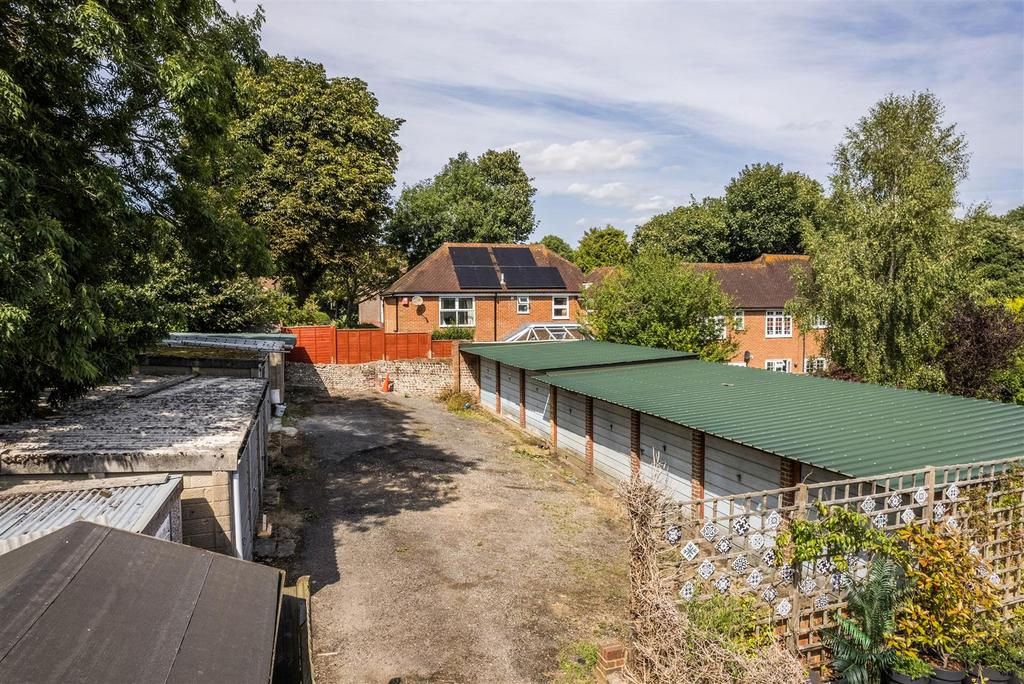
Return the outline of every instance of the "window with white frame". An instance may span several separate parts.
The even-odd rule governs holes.
[[[765,313],[765,338],[779,338],[792,336],[792,317],[785,314],[784,310],[767,310]]]
[[[811,328],[818,329],[823,329],[828,327],[828,323],[825,317],[821,315],[814,315],[811,320]]]
[[[467,327],[475,325],[475,301],[473,297],[440,297],[440,327]]]
[[[723,340],[727,339],[728,335],[726,325],[726,317],[721,315],[717,316],[713,316],[711,320],[717,332],[718,339]]]
[[[741,331],[745,330],[745,315],[743,309],[736,309],[733,313],[733,331]]]
[[[528,296],[518,296],[517,299],[517,314],[530,314],[530,300]]]
[[[827,370],[827,360],[823,357],[810,357],[805,359],[804,364],[804,373],[821,372]]]
[[[552,319],[569,319],[569,298],[564,296],[554,296],[552,299]]]
[[[791,372],[791,359],[770,359],[765,361],[765,366],[766,370],[778,372]]]

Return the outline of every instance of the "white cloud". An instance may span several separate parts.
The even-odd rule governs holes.
[[[649,143],[639,139],[623,142],[608,138],[578,140],[568,144],[553,143],[545,145],[542,141],[536,140],[519,143],[510,146],[520,152],[527,171],[569,171],[584,172],[617,170],[635,167],[641,164],[641,153],[649,148]]]
[[[669,209],[677,205],[678,203],[662,195],[655,195],[638,202],[633,205],[633,210],[638,212],[651,211],[660,211]]]
[[[563,194],[576,196],[602,204],[611,204],[615,205],[628,203],[635,193],[629,186],[621,182],[611,182],[598,185],[592,185],[587,183],[575,182],[567,187]]]

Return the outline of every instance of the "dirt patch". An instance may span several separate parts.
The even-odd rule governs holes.
[[[581,482],[528,439],[481,415],[453,415],[435,401],[398,395],[360,394],[330,398],[292,391],[288,410],[295,408],[297,435],[284,438],[270,469],[281,495],[270,519],[296,538],[295,556],[275,561],[292,575],[310,574],[313,588],[314,665],[321,682],[586,682],[593,665],[593,644],[606,635],[622,633],[626,615],[626,520],[619,502]]]

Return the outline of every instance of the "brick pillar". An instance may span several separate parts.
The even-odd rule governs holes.
[[[631,475],[633,479],[638,478],[640,473],[641,457],[640,453],[641,449],[640,442],[640,413],[635,410],[630,410],[630,453]]]
[[[475,395],[476,393],[476,403],[479,404],[481,397],[481,368],[482,362],[481,357],[475,355],[475,361],[471,362],[471,367],[476,385]]]
[[[705,495],[705,432],[693,430],[691,441],[691,472],[692,496],[693,500],[703,499]],[[696,514],[699,520],[704,518],[704,504],[697,504]]]
[[[593,417],[593,398],[588,395],[585,399],[585,432],[586,438],[585,445],[586,469],[588,474],[592,474],[594,470]]]
[[[550,426],[550,444],[552,450],[557,450],[557,444],[558,440],[557,435],[558,431],[557,426],[557,388],[553,385],[549,385]]]
[[[501,411],[501,366],[500,362],[495,362],[495,371],[496,375],[495,390],[495,411],[500,417]]]
[[[452,341],[452,367],[453,377],[452,384],[454,392],[461,392],[461,355],[459,349],[459,341]]]
[[[801,480],[801,464],[797,461],[782,457],[780,465],[780,488],[787,488],[795,487]],[[782,502],[784,506],[792,506],[794,503],[794,492],[785,492],[782,497]]]
[[[519,424],[521,428],[525,429],[526,425],[526,370],[521,368],[519,371]]]
[[[607,639],[598,644],[597,680],[599,684],[607,684],[611,681],[617,680],[626,665],[626,650],[622,643],[615,639]]]

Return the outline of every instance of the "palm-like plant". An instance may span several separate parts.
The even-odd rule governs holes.
[[[899,565],[886,555],[880,554],[874,558],[866,578],[859,583],[855,583],[848,596],[847,614],[836,613],[836,626],[822,630],[822,642],[832,653],[831,667],[842,675],[849,684],[876,684],[881,681],[882,673],[892,667],[897,654],[888,644],[888,639],[894,631],[896,610],[908,594]]]

